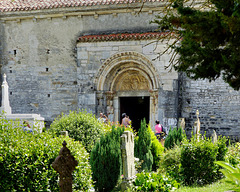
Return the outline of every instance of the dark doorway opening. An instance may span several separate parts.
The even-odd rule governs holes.
[[[122,113],[126,113],[128,115],[132,122],[132,126],[135,131],[138,131],[140,127],[141,119],[142,121],[145,117],[147,123],[149,123],[149,119],[150,97],[148,96],[140,97],[120,97],[120,119],[122,122]]]

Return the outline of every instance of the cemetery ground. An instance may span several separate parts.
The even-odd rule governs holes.
[[[67,146],[77,163],[75,169],[72,173],[73,183],[72,187],[74,192],[79,191],[97,191],[101,192],[112,191],[157,191],[168,192],[172,191],[181,192],[200,192],[204,191],[211,192],[223,192],[232,190],[236,192],[240,192],[240,171],[239,167],[240,157],[240,143],[230,143],[227,138],[219,136],[218,138],[208,138],[197,135],[187,138],[182,128],[174,128],[170,130],[166,138],[164,146],[159,142],[151,128],[144,120],[141,123],[138,133],[133,133],[131,128],[125,128],[117,124],[104,124],[100,122],[91,114],[84,111],[76,112],[71,111],[68,115],[63,114],[53,122],[48,130],[45,130],[41,133],[37,132],[33,126],[33,132],[23,131],[23,126],[21,122],[6,120],[3,115],[0,120],[0,191],[50,191],[55,192],[59,191],[59,174],[53,168],[53,163],[61,153],[59,152],[62,147],[63,141],[67,142]],[[61,135],[63,131],[68,131],[68,136]],[[218,164],[215,162],[222,162]]]

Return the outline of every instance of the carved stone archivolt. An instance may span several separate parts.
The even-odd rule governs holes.
[[[148,90],[149,88],[149,83],[147,79],[141,74],[138,72],[130,71],[132,72],[125,73],[117,80],[116,85],[115,87],[116,91],[125,91],[142,90]]]
[[[94,82],[95,82],[97,90],[100,91],[107,90],[111,91],[115,90],[110,88],[112,88],[118,83],[116,81],[114,86],[111,83],[116,76],[117,76],[125,70],[136,70],[142,71],[138,74],[142,75],[141,80],[137,80],[134,78],[125,76],[122,80],[128,81],[129,80],[124,78],[129,78],[134,81],[128,86],[128,87],[128,91],[130,88],[131,90],[136,89],[136,82],[138,82],[137,85],[141,85],[143,87],[141,87],[136,90],[146,90],[150,85],[151,89],[158,89],[159,87],[160,78],[159,77],[157,71],[155,67],[150,60],[143,55],[139,53],[135,52],[126,52],[122,53],[118,53],[114,55],[107,59],[99,69],[98,73],[96,74]],[[145,82],[144,84],[145,78],[148,82],[148,86]],[[123,77],[122,73],[120,76]],[[149,86],[149,81],[151,82],[150,84]],[[126,91],[127,88],[124,88]],[[123,89],[123,88],[122,86],[121,89]]]

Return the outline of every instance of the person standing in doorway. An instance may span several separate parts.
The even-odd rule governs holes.
[[[122,116],[123,117],[122,121],[122,125],[125,125],[123,126],[128,127],[130,124],[130,120],[128,116],[127,117],[126,113],[123,113]]]
[[[100,113],[98,120],[99,122],[106,123],[108,120],[108,118],[106,117],[107,116],[102,113]]]

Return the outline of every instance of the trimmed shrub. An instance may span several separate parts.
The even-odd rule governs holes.
[[[186,135],[182,129],[180,127],[179,129],[175,128],[174,129],[170,128],[169,132],[165,140],[164,146],[166,149],[170,149],[174,147],[176,145],[180,145],[184,138],[186,138]]]
[[[228,150],[226,156],[226,161],[235,167],[236,165],[240,163],[240,144],[239,142],[234,144],[233,144],[228,147]]]
[[[139,191],[144,192],[142,191],[150,192],[148,191],[161,192],[169,192],[174,190],[175,189],[179,188],[180,184],[175,180],[169,177],[161,175],[160,173],[150,172],[152,173],[140,172],[142,173],[137,173],[136,176],[137,176],[134,182],[133,181],[133,186],[131,190],[132,191]]]
[[[58,180],[58,174],[51,166],[56,157],[57,157],[62,146],[63,141],[66,140],[67,146],[71,151],[72,154],[78,162],[78,165],[73,174],[73,187],[75,191],[87,191],[92,185],[90,164],[88,162],[89,155],[81,144],[72,140],[68,137],[63,138],[59,137],[54,138],[48,133],[28,133],[23,131],[21,127],[14,126],[5,120],[1,119],[0,126],[0,168],[1,172],[0,177],[0,191],[12,191],[10,192],[19,191],[59,191]]]
[[[139,138],[135,139],[134,151],[135,157],[139,158],[140,161],[143,160],[141,170],[150,171],[152,170],[153,158],[153,156],[151,150],[151,136],[150,132],[149,132],[146,124],[146,120],[145,119],[141,121],[141,126],[138,133],[138,137]]]
[[[104,131],[105,127],[104,128],[105,125],[97,120],[94,115],[85,111],[75,112],[77,111],[72,111],[67,115],[63,114],[59,117],[51,124],[50,129],[52,131],[58,135],[56,136],[59,136],[61,131],[68,131],[69,136],[77,141],[80,141],[85,147],[88,152],[90,152],[93,147],[95,142],[100,136]]]
[[[95,187],[96,191],[111,191],[116,186],[117,182],[120,177],[122,170],[122,160],[121,156],[120,139],[121,136],[124,131],[124,127],[119,127],[115,128],[113,125],[111,132],[106,133],[106,135],[101,136],[100,141],[96,142],[96,143],[91,152],[90,162],[92,169],[93,175],[93,179],[95,182]]]
[[[158,140],[155,134],[152,130],[149,124],[148,129],[148,131],[151,135],[151,152],[153,156],[153,159],[152,170],[155,171],[159,168],[160,158],[161,160],[161,154],[163,153],[164,149],[164,148],[160,142]]]
[[[169,150],[166,150],[161,156],[160,166],[160,170],[163,172],[165,172],[171,177],[175,179],[179,182],[183,181],[182,180],[181,173],[180,174],[181,160],[181,149],[180,147],[176,145],[176,146]]]
[[[184,182],[186,185],[190,185],[194,184],[201,185],[208,184],[214,182],[216,179],[216,175],[217,167],[214,163],[216,160],[218,152],[218,145],[212,143],[211,139],[206,139],[197,141],[196,137],[193,137],[189,143],[183,144],[181,152],[181,173],[183,176]]]

